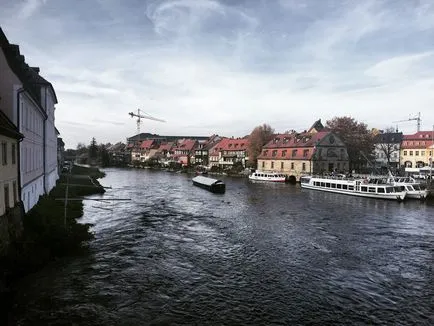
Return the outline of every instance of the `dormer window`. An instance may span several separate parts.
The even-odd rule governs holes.
[[[285,143],[287,143],[289,139],[285,137],[284,139],[283,137],[283,143],[287,144]]]

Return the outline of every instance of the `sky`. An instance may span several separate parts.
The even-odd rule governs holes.
[[[324,122],[338,116],[350,116],[372,128],[384,129],[394,127],[405,133],[416,133],[416,120],[407,120],[421,114],[421,130],[432,130],[434,123],[434,0],[147,0],[1,0],[0,24],[11,43],[18,44],[29,65],[41,67],[40,74],[52,83],[58,98],[56,109],[56,125],[68,148],[74,148],[80,143],[89,144],[93,136],[100,143],[124,141],[137,133],[136,120],[127,114],[139,110],[166,122],[143,120],[140,131],[168,135],[208,136],[212,134],[239,137],[249,134],[255,126],[266,123],[279,132],[293,129],[300,131],[307,129],[319,118]]]

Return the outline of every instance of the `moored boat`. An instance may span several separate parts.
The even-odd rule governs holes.
[[[277,172],[270,172],[260,171],[258,170],[249,175],[249,180],[258,181],[277,182],[284,182],[287,180],[286,179],[285,175],[276,173]]]
[[[369,179],[355,179],[335,178],[308,176],[304,176],[300,178],[301,186],[303,188],[323,191],[356,196],[381,199],[387,199],[401,201],[405,199],[407,194],[405,190],[402,190],[400,186],[395,186],[388,183],[375,183],[369,182]]]
[[[405,198],[414,199],[418,199],[422,200],[426,199],[429,193],[429,190],[423,187],[420,182],[411,177],[396,177],[390,174],[387,181],[396,186],[400,186],[402,190],[405,190],[407,194]]]
[[[197,176],[192,179],[193,185],[197,186],[212,192],[215,193],[224,193],[225,191],[225,184],[220,180],[202,176]]]

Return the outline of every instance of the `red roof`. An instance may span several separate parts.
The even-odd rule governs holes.
[[[310,147],[314,147],[319,141],[330,133],[330,131],[322,131],[315,133],[301,133],[281,134],[275,135],[274,138],[263,147],[264,149],[277,148],[287,148]]]
[[[223,138],[216,146],[216,147],[219,151],[221,150],[230,151],[234,151],[247,150],[248,146],[248,139],[244,138],[239,138],[235,139],[231,138]]]
[[[315,148],[299,148],[287,149],[283,148],[271,149],[266,149],[264,148],[262,152],[258,157],[258,159],[267,159],[282,160],[286,159],[286,160],[290,159],[295,160],[310,160],[315,151]],[[293,155],[293,151],[295,151],[295,155]]]
[[[160,151],[170,151],[173,147],[173,143],[168,143],[160,145],[159,150]]]
[[[401,146],[402,149],[424,149],[432,145],[433,143],[433,131],[420,131],[416,133],[411,135],[403,135],[403,138]]]
[[[154,140],[146,140],[142,141],[142,142],[140,146],[141,149],[151,149],[154,144]]]
[[[185,140],[179,144],[178,145],[175,149],[176,150],[186,150],[190,151],[193,150],[196,144],[196,140],[188,139]]]

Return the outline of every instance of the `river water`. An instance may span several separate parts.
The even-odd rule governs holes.
[[[350,325],[434,325],[434,206],[430,203],[410,202],[400,203],[303,190],[297,185],[252,183],[245,179],[224,178],[227,188],[225,195],[217,195],[193,186],[189,175],[147,170],[109,169],[101,184],[112,187],[101,198],[130,198],[131,201],[104,202],[86,201],[83,222],[94,223],[95,240],[90,244],[90,254],[60,261],[25,279],[18,285],[13,314],[18,325],[329,325],[335,324]]]

